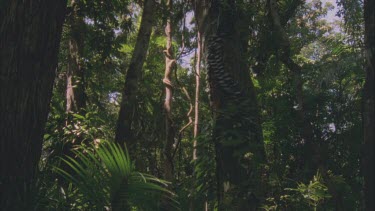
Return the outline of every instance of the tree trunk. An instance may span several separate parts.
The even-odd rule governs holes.
[[[197,33],[197,44],[195,66],[195,78],[196,82],[195,93],[194,116],[194,122],[193,135],[194,139],[193,144],[193,162],[195,166],[198,158],[197,155],[197,138],[199,131],[199,104],[200,84],[200,75],[201,55],[201,36],[199,30]],[[195,197],[191,197],[189,206],[190,206],[189,210],[192,211],[198,206],[195,203]],[[192,183],[191,192],[193,193],[195,190],[195,183]],[[194,178],[196,178],[196,174],[195,169],[193,173]],[[205,203],[206,207],[207,205],[207,200]]]
[[[199,125],[198,127],[199,121],[199,104],[200,84],[200,75],[201,55],[201,36],[200,32],[197,32],[197,46],[196,65],[195,72],[196,86],[195,93],[194,120],[194,128],[193,135],[194,139],[193,146],[193,159],[194,161],[197,160],[197,139],[196,141],[199,131]]]
[[[120,107],[119,115],[116,128],[116,135],[115,142],[122,144],[126,143],[130,153],[132,150],[132,146],[135,142],[132,132],[132,121],[135,107],[137,103],[137,99],[136,98],[142,69],[146,56],[151,34],[154,21],[155,4],[154,0],[145,0],[144,3],[142,18],[138,34],[136,43],[131,60],[129,67],[126,73],[125,85],[124,89],[122,93],[122,99]]]
[[[71,3],[72,8],[72,12],[68,18],[67,22],[70,28],[68,46],[69,47],[68,64],[66,76],[67,81],[66,92],[66,113],[75,112],[82,113],[85,108],[86,103],[85,86],[84,67],[82,59],[84,43],[83,45],[83,36],[85,24],[82,17],[79,16],[78,11],[78,6],[74,0]]]
[[[168,15],[165,29],[165,33],[167,42],[166,45],[166,49],[163,51],[165,56],[165,74],[163,80],[164,85],[165,83],[165,99],[164,103],[165,127],[165,140],[163,152],[163,162],[164,178],[169,181],[171,181],[174,179],[173,172],[173,146],[174,142],[175,132],[173,125],[171,109],[173,92],[173,86],[171,81],[173,69],[175,68],[176,62],[173,56],[172,41],[172,33],[171,16],[172,4],[173,4],[172,0],[167,0]]]
[[[374,175],[374,150],[375,152],[374,143],[375,139],[374,132],[375,124],[374,120],[375,116],[374,111],[375,90],[374,79],[375,55],[375,14],[374,9],[375,5],[374,0],[365,0],[364,3],[365,34],[365,53],[367,62],[366,69],[366,80],[364,90],[364,108],[363,115],[364,137],[364,141],[363,164],[364,184],[365,202],[365,206],[367,211],[371,211],[375,210],[374,195],[375,186],[374,185],[375,180]]]
[[[68,26],[68,45],[66,46],[68,54],[67,57],[67,67],[65,75],[66,77],[66,87],[65,91],[66,105],[65,109],[67,116],[66,114],[65,126],[70,126],[74,129],[74,123],[72,113],[85,114],[86,104],[85,82],[84,71],[84,66],[82,57],[84,45],[84,37],[85,23],[82,17],[78,13],[79,9],[79,0],[71,0],[71,11],[66,18],[66,23]],[[82,134],[78,134],[64,142],[62,149],[61,155],[64,156],[74,157],[73,149],[74,145],[82,144],[83,138]],[[70,173],[74,174],[71,170],[70,166],[63,162],[62,162],[59,167]],[[63,187],[68,188],[63,179],[62,178],[58,180]]]
[[[63,21],[65,16],[66,0],[51,1],[47,0],[34,1],[7,0],[1,1],[0,14],[0,120],[1,166],[0,170],[1,210],[30,210],[34,201],[31,191],[35,182],[35,177],[42,148],[42,136],[48,113],[57,62],[57,56]]]
[[[216,148],[218,202],[219,210],[257,210],[263,195],[261,191],[265,189],[262,176],[262,165],[265,161],[265,155],[257,101],[250,75],[246,57],[249,32],[242,21],[246,19],[233,1],[210,1],[196,1],[194,6],[196,18],[199,23],[199,30],[203,37],[202,44],[208,70],[208,81],[210,88],[211,105],[214,112],[214,125],[213,138]]]
[[[296,110],[297,112],[297,122],[300,127],[300,135],[304,144],[304,154],[303,165],[307,171],[307,175],[311,177],[315,174],[319,166],[324,164],[322,159],[326,156],[317,148],[319,148],[314,142],[314,133],[313,128],[311,124],[306,116],[306,109],[304,97],[303,86],[304,83],[302,77],[302,67],[293,61],[291,57],[291,47],[289,39],[282,26],[280,18],[275,0],[268,0],[270,14],[272,21],[273,29],[276,33],[277,39],[279,39],[279,46],[281,54],[280,59],[284,64],[292,73],[294,80],[294,88],[296,96],[297,106]]]
[[[83,18],[79,16],[78,12],[79,8],[76,0],[71,0],[71,12],[67,18],[66,22],[69,27],[68,54],[67,62],[66,79],[66,114],[73,113],[84,114],[86,106],[85,82],[84,71],[84,66],[82,57],[83,53],[83,49],[84,45],[83,36],[85,25]],[[78,136],[68,142],[64,144],[63,151],[63,155],[73,156],[72,152],[71,150],[74,144],[78,144],[82,141],[82,137],[78,135]],[[66,125],[73,125],[72,116],[67,114]],[[64,164],[63,163],[62,166],[69,167]]]

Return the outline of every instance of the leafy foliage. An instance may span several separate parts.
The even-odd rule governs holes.
[[[72,169],[72,173],[56,167],[56,171],[73,184],[79,191],[77,203],[82,203],[81,206],[86,207],[91,210],[101,210],[106,207],[110,207],[114,210],[122,210],[120,209],[130,210],[133,208],[138,208],[144,210],[154,210],[159,206],[163,198],[176,206],[176,202],[173,198],[174,194],[165,188],[169,185],[166,181],[158,179],[150,175],[136,172],[134,165],[130,160],[129,156],[126,150],[125,151],[118,145],[108,142],[104,142],[94,146],[88,147],[82,146],[79,150],[75,150],[76,158],[68,157],[62,159]]]
[[[212,140],[213,116],[218,115],[211,111],[206,80],[206,64],[201,65],[201,82],[199,116],[199,136],[194,140],[191,125],[176,133],[173,158],[175,178],[170,184],[149,175],[163,176],[162,156],[165,131],[162,109],[163,99],[164,56],[163,51],[165,44],[164,30],[166,15],[163,0],[155,8],[157,15],[140,81],[137,99],[138,103],[132,112],[132,128],[136,141],[134,149],[129,152],[134,162],[116,161],[130,158],[125,151],[123,155],[105,143],[96,148],[91,144],[104,140],[113,140],[116,121],[127,69],[135,45],[140,19],[142,1],[79,1],[79,15],[85,19],[83,61],[85,72],[85,85],[87,97],[87,106],[84,113],[65,113],[65,102],[67,57],[69,52],[69,28],[65,25],[59,58],[59,73],[55,84],[49,117],[44,138],[44,149],[40,165],[39,192],[47,197],[38,199],[38,207],[74,209],[101,209],[111,206],[118,196],[125,203],[117,205],[142,209],[163,210],[163,196],[172,197],[171,190],[175,192],[183,210],[202,210],[206,204],[210,210],[217,208],[217,197],[216,156],[215,145]],[[298,121],[298,106],[294,84],[294,73],[282,63],[278,33],[273,32],[266,1],[239,1],[235,2],[244,10],[244,22],[250,30],[247,59],[253,73],[252,78],[256,90],[261,118],[267,161],[262,177],[267,179],[267,186],[262,187],[266,195],[258,200],[265,210],[308,210],[312,209],[341,210],[339,206],[354,210],[361,210],[361,190],[363,182],[360,161],[362,130],[361,102],[364,77],[364,58],[361,47],[363,36],[362,1],[339,0],[335,10],[345,23],[330,22],[326,15],[331,12],[335,4],[317,0],[309,1],[281,0],[276,1],[283,27],[290,40],[290,55],[292,60],[302,67],[301,76],[306,119],[312,125],[314,142],[318,147],[325,169],[313,178],[316,169],[311,169],[304,164],[309,161],[304,150],[305,143],[300,134],[301,125]],[[172,105],[172,120],[177,131],[188,123],[187,113],[191,102],[186,97],[182,89],[185,87],[192,100],[195,92],[195,55],[197,26],[189,2],[177,0],[173,5],[173,47],[176,53],[177,63],[173,75],[174,94]],[[241,139],[223,140],[224,147],[230,148],[241,144]],[[198,159],[192,162],[193,140],[198,142]],[[148,184],[154,185],[151,193],[139,193]],[[236,136],[236,129],[221,132]],[[249,156],[248,149],[241,148],[237,151]],[[127,163],[126,171],[118,168],[121,163]],[[59,169],[58,175],[50,169],[52,165]],[[75,143],[82,143],[89,146],[76,148]],[[136,174],[134,165],[140,171],[149,174]],[[127,186],[130,181],[140,187]],[[133,188],[138,193],[132,195],[129,188]],[[137,207],[140,205],[152,205],[152,207]],[[243,192],[248,191],[247,187],[242,187]],[[250,181],[258,184],[261,180]],[[74,153],[67,149],[75,148]],[[122,178],[129,178],[126,182]]]
[[[308,185],[307,185],[303,183],[299,183],[296,189],[291,188],[285,189],[287,190],[296,192],[301,196],[303,197],[303,201],[304,201],[314,208],[315,211],[321,203],[325,200],[331,198],[331,196],[328,192],[328,190],[327,186],[322,183],[323,182],[322,177],[318,171],[317,173],[309,183]]]

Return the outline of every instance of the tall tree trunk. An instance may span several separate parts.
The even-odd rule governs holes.
[[[57,56],[63,21],[65,16],[66,0],[51,1],[47,0],[34,1],[6,0],[0,2],[0,120],[0,155],[1,165],[0,170],[1,210],[30,210],[33,202],[31,190],[35,181],[35,177],[42,148],[42,136],[48,113],[57,62]]]
[[[85,27],[85,23],[82,16],[81,18],[78,12],[79,8],[77,4],[79,0],[71,0],[71,13],[67,17],[66,22],[69,27],[68,54],[67,62],[66,79],[66,114],[72,113],[85,114],[86,102],[85,85],[84,68],[83,59],[82,59],[84,43],[83,36]],[[63,148],[63,155],[73,155],[71,150],[74,144],[78,144],[82,141],[82,137],[78,135],[72,140],[66,143]],[[66,125],[73,125],[72,116],[68,115],[67,114]],[[61,165],[69,169],[67,165],[63,164]]]
[[[79,16],[78,11],[78,6],[75,0],[71,1],[72,12],[68,18],[67,22],[70,28],[69,35],[68,48],[69,46],[68,64],[66,76],[67,83],[66,90],[66,113],[75,112],[82,113],[85,108],[86,103],[85,86],[84,67],[82,59],[83,51],[83,36],[85,25],[83,18]]]
[[[194,139],[193,144],[193,159],[194,165],[198,158],[197,155],[197,139],[199,131],[199,104],[200,84],[200,76],[201,56],[201,35],[199,31],[197,33],[197,44],[195,64],[195,79],[196,83],[195,92],[194,116],[194,122],[193,135]],[[189,207],[190,206],[189,210],[192,211],[197,206],[195,203],[195,198],[191,196],[190,203]],[[195,188],[195,183],[192,183],[191,192],[194,192],[196,187]],[[196,173],[194,169],[193,175],[196,179]],[[207,208],[207,200],[205,204]]]
[[[206,56],[206,62],[208,69],[208,82],[210,86],[211,104],[214,114],[214,124],[213,138],[216,148],[216,153],[218,189],[218,200],[219,210],[256,210],[263,196],[262,165],[265,161],[265,156],[257,102],[246,58],[248,38],[249,33],[244,25],[242,13],[232,1],[195,1],[195,15],[199,24],[198,28],[203,37],[202,42],[203,50]]]
[[[144,0],[142,19],[137,37],[137,39],[129,67],[126,73],[125,85],[124,89],[122,93],[122,99],[120,107],[119,115],[116,128],[116,133],[115,142],[122,144],[126,143],[128,147],[130,152],[135,141],[132,132],[132,121],[137,100],[136,98],[142,69],[146,56],[151,34],[154,21],[155,4],[154,0]]]
[[[281,60],[289,70],[291,70],[294,80],[294,88],[296,96],[297,106],[297,122],[300,127],[300,135],[304,144],[304,164],[309,176],[315,174],[319,166],[323,164],[322,160],[324,156],[322,152],[319,152],[318,147],[314,142],[314,133],[313,128],[306,116],[306,108],[304,98],[302,72],[302,67],[293,61],[291,53],[291,47],[290,42],[288,36],[285,32],[282,25],[275,0],[268,0],[270,14],[272,21],[273,29],[276,33],[276,35],[279,40],[279,49],[281,53],[280,58]]]
[[[165,99],[164,103],[165,125],[165,139],[163,153],[163,162],[164,178],[169,181],[172,181],[174,177],[173,174],[173,147],[175,135],[175,132],[172,119],[171,107],[172,103],[173,90],[173,86],[171,81],[173,69],[175,68],[176,62],[173,55],[172,42],[172,34],[171,13],[173,1],[171,0],[167,0],[168,15],[165,29],[165,33],[167,42],[166,45],[166,49],[163,51],[165,56],[165,74],[163,80],[164,85],[165,83]]]
[[[375,138],[374,133],[375,124],[374,120],[375,116],[374,111],[375,89],[374,78],[375,56],[375,11],[374,13],[375,1],[373,0],[365,0],[364,3],[365,34],[365,53],[367,62],[366,69],[366,80],[364,90],[364,108],[363,115],[364,137],[363,167],[364,179],[365,206],[367,211],[375,210],[374,192],[375,188],[374,184],[375,180],[374,175],[374,150],[375,152],[374,144]]]
[[[69,13],[66,18],[66,23],[68,26],[68,45],[66,46],[68,54],[67,57],[67,67],[65,75],[66,77],[66,87],[65,91],[66,105],[65,109],[67,116],[66,115],[65,125],[74,127],[75,122],[73,121],[73,117],[70,113],[84,114],[86,110],[86,98],[85,87],[84,66],[82,57],[84,45],[84,37],[83,37],[86,24],[79,13],[79,0],[71,0]],[[83,140],[83,136],[78,134],[64,142],[62,149],[61,155],[64,156],[74,157],[73,149],[74,145],[78,145],[82,143]],[[74,174],[71,170],[70,166],[63,162],[62,161],[60,168],[66,171]],[[63,187],[67,188],[68,184],[64,183],[63,177],[58,180]]]
[[[199,104],[200,84],[200,75],[201,55],[201,36],[200,32],[197,32],[197,48],[196,63],[195,72],[196,86],[195,93],[194,120],[194,126],[193,135],[194,139],[193,146],[193,161],[197,160],[197,139],[196,141],[199,131]]]

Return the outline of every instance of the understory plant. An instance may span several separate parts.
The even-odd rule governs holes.
[[[302,197],[302,201],[306,203],[315,210],[318,210],[318,207],[325,201],[332,197],[329,193],[328,188],[324,183],[323,179],[319,171],[317,173],[309,183],[310,184],[298,183],[298,184],[297,188],[286,188],[285,190],[293,191],[297,194],[297,198]]]
[[[173,207],[177,208],[178,203],[174,198],[174,193],[168,190],[168,182],[147,174],[137,172],[134,165],[130,160],[128,152],[117,144],[105,141],[96,145],[85,146],[81,146],[74,150],[75,157],[66,157],[61,159],[71,168],[66,170],[55,167],[56,171],[69,183],[73,184],[77,191],[75,203],[79,203],[79,207],[83,209],[92,210],[162,210],[164,206]]]

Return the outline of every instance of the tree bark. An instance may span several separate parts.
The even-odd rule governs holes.
[[[0,8],[0,117],[0,140],[1,146],[0,150],[1,158],[0,179],[1,201],[0,208],[6,210],[30,210],[34,201],[31,191],[35,182],[35,178],[42,147],[42,136],[48,113],[56,67],[58,50],[62,27],[65,15],[66,1],[62,0],[51,1],[47,0],[32,0],[28,1],[12,0],[1,1]]]
[[[195,1],[194,6],[196,18],[199,24],[198,28],[202,36],[202,45],[203,51],[206,56],[206,62],[208,70],[208,81],[210,88],[211,105],[214,112],[214,125],[213,138],[216,148],[218,203],[219,210],[256,210],[259,206],[264,194],[261,190],[264,190],[262,165],[265,161],[265,157],[261,126],[260,127],[259,112],[256,97],[248,66],[246,57],[248,42],[248,27],[245,27],[245,16],[233,1],[206,1]]]
[[[145,0],[144,3],[142,18],[138,34],[136,43],[131,60],[129,67],[126,73],[125,85],[124,89],[122,93],[122,99],[120,107],[119,115],[116,128],[116,134],[115,141],[122,145],[126,143],[130,153],[135,140],[132,133],[132,121],[135,107],[137,103],[137,99],[136,98],[142,69],[146,56],[151,34],[154,21],[155,4],[154,0]]]
[[[78,6],[75,0],[71,1],[72,12],[68,18],[67,22],[70,28],[68,46],[69,50],[68,61],[68,65],[66,75],[67,84],[66,89],[66,112],[76,112],[81,113],[84,111],[86,103],[85,84],[84,69],[84,65],[82,59],[84,43],[83,42],[83,36],[85,25],[83,18],[79,16],[78,11]]]
[[[165,56],[165,74],[163,80],[164,85],[165,83],[165,99],[164,103],[165,127],[165,139],[163,152],[164,178],[169,181],[171,181],[174,179],[173,170],[173,147],[175,135],[175,130],[173,125],[171,109],[172,104],[173,90],[173,86],[171,81],[173,69],[175,68],[176,62],[173,55],[172,42],[172,34],[171,13],[173,1],[171,0],[167,0],[168,15],[165,29],[166,41],[167,41],[166,45],[166,49],[163,51]]]
[[[200,75],[201,55],[201,36],[200,32],[197,32],[197,48],[196,63],[195,72],[196,86],[195,93],[194,120],[194,126],[193,135],[194,139],[193,146],[193,161],[197,160],[197,139],[196,141],[199,131],[199,104],[200,84]]]
[[[366,79],[364,89],[363,123],[364,131],[364,146],[362,167],[364,176],[364,183],[365,205],[367,211],[375,210],[374,192],[375,188],[374,184],[375,180],[374,175],[374,153],[375,149],[374,144],[375,138],[374,133],[375,124],[374,120],[375,116],[374,111],[375,89],[374,78],[375,56],[375,11],[374,13],[375,1],[373,0],[365,0],[364,3],[365,34],[365,44],[366,66]]]

